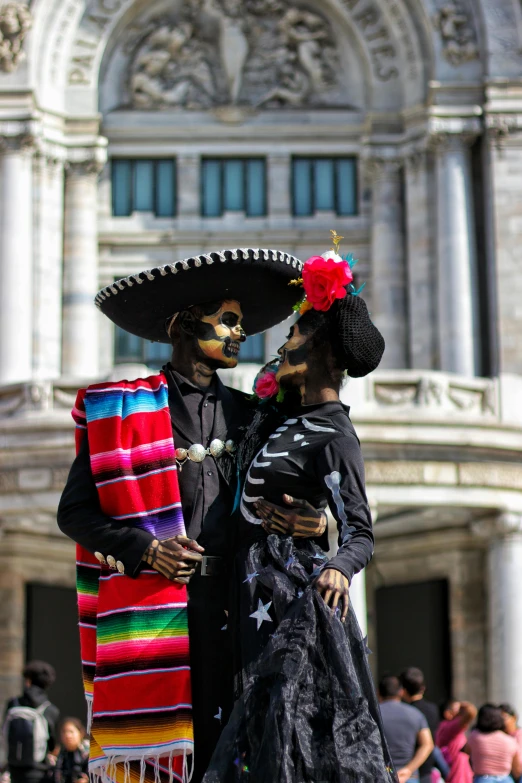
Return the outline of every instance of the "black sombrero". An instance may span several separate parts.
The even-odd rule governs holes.
[[[295,288],[287,283],[301,276],[303,265],[297,258],[279,250],[242,248],[221,251],[193,257],[131,275],[103,288],[94,299],[97,307],[118,326],[133,334],[151,341],[170,343],[165,324],[170,316],[193,305],[228,299],[239,300],[244,314],[243,327],[247,335],[264,331],[289,317],[297,298]]]

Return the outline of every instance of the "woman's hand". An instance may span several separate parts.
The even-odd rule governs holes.
[[[307,500],[297,499],[285,494],[283,500],[287,507],[277,505],[262,499],[254,503],[258,517],[263,520],[262,526],[266,533],[280,533],[298,538],[314,538],[319,537],[325,532],[327,525],[327,517],[324,511],[315,509]]]
[[[142,558],[147,564],[171,581],[180,584],[188,584],[195,571],[196,564],[202,561],[202,554],[204,550],[196,541],[183,536],[178,536],[162,541],[155,539],[148,548]]]
[[[333,568],[325,568],[318,577],[315,582],[315,587],[322,596],[325,604],[331,608],[332,612],[335,612],[341,602],[342,605],[341,622],[345,623],[349,607],[349,580],[339,571]]]

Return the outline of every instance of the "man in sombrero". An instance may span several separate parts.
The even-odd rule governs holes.
[[[83,675],[91,723],[91,775],[124,783],[188,780],[193,766],[195,783],[203,776],[232,702],[232,656],[229,647],[226,612],[233,538],[230,519],[237,487],[235,452],[253,412],[244,394],[223,385],[216,370],[235,367],[246,335],[264,331],[290,316],[296,291],[287,284],[301,276],[302,263],[291,255],[275,250],[236,249],[198,256],[127,277],[100,291],[95,303],[117,326],[145,339],[173,344],[173,357],[160,374],[145,379],[97,384],[79,392],[73,414],[77,427],[77,453],[57,512],[60,529],[77,543],[78,588]],[[297,500],[288,506],[288,517],[302,535],[319,536],[326,528],[325,514]]]

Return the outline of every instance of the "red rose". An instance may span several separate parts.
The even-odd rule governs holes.
[[[313,256],[305,262],[302,275],[303,279],[303,285],[306,295],[306,299],[312,304],[313,308],[319,311],[328,311],[336,299],[344,298],[347,294],[346,287],[354,279],[349,264],[344,261],[336,261],[332,258],[324,258],[320,256]]]
[[[257,396],[261,399],[269,398],[277,394],[279,390],[279,385],[276,379],[276,373],[268,371],[264,374],[259,376],[255,382],[254,391]]]

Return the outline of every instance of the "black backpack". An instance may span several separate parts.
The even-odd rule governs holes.
[[[7,712],[3,729],[4,739],[4,746],[7,752],[7,761],[8,767],[33,767],[44,762],[46,758],[49,738],[49,725],[44,713],[50,704],[48,700],[37,708],[21,705],[17,699]]]

